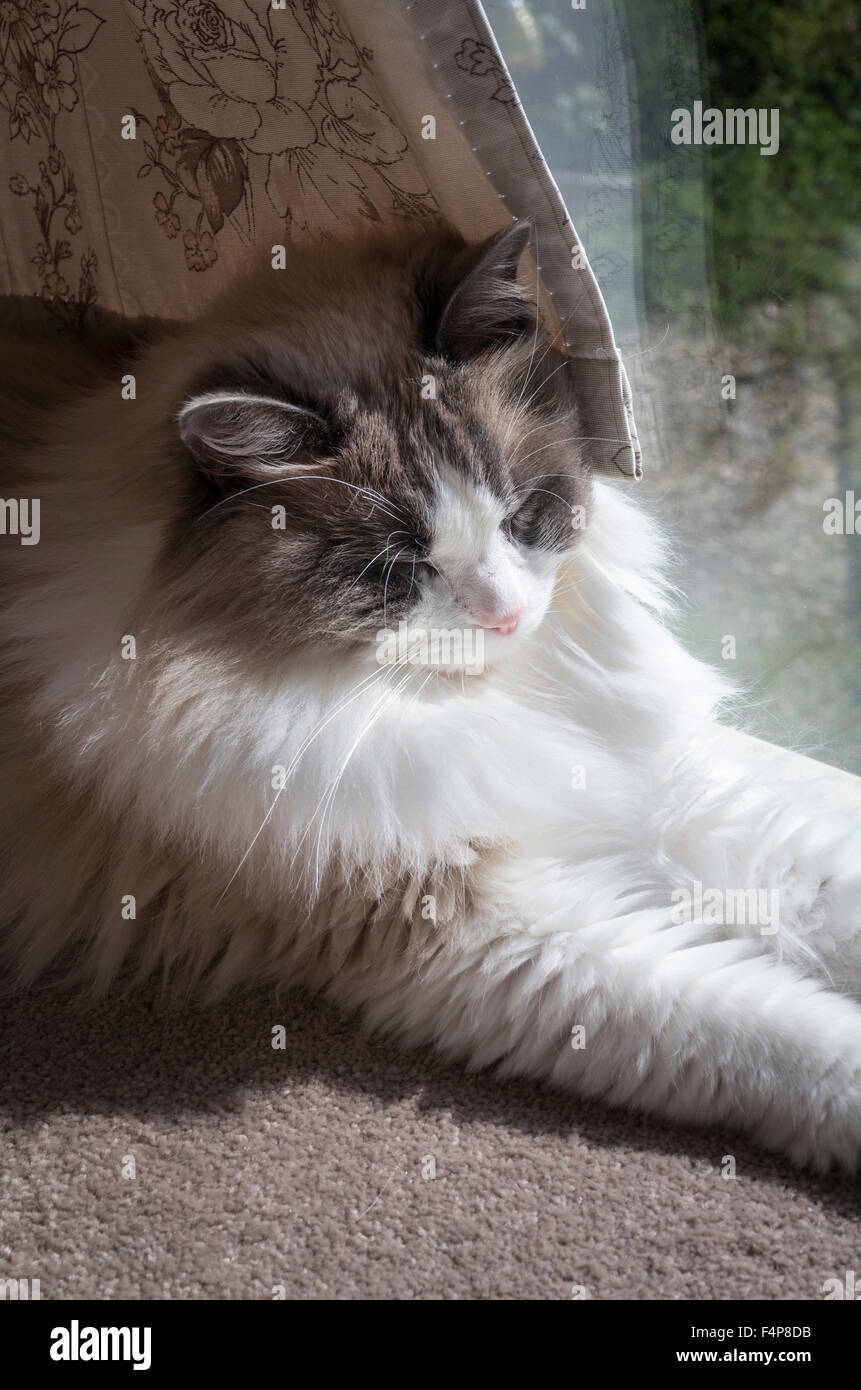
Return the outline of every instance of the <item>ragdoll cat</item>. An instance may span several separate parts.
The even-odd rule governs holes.
[[[292,250],[288,270],[261,269],[197,322],[119,338],[110,352],[15,340],[3,346],[2,498],[40,500],[38,545],[0,536],[2,575],[2,959],[16,985],[59,974],[97,989],[154,976],[213,996],[260,979],[317,988],[412,1045],[432,1043],[450,1056],[683,1122],[731,1124],[802,1163],[858,1167],[861,1133],[861,835],[730,767],[714,715],[725,688],[662,627],[664,545],[627,488],[591,478],[566,365],[545,339],[536,308],[516,279],[529,228],[518,223],[479,247],[446,230],[378,236],[365,244]],[[778,913],[705,912],[702,893],[763,897]],[[125,375],[135,377],[135,399],[122,399]]]

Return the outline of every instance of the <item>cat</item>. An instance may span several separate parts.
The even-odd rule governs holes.
[[[9,989],[57,978],[93,992],[159,978],[167,990],[213,998],[256,981],[316,989],[411,1046],[432,1044],[448,1057],[687,1124],[732,1127],[803,1165],[857,1171],[861,1147],[861,834],[841,819],[733,762],[719,716],[733,692],[669,633],[668,542],[627,484],[594,475],[570,374],[519,275],[530,225],[517,221],[485,242],[470,245],[444,225],[292,250],[287,270],[258,267],[194,322],[116,331],[109,345],[18,335],[2,343],[2,497],[40,500],[39,544],[0,537],[2,960]]]

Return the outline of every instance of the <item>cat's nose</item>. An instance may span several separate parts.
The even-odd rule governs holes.
[[[480,614],[474,615],[478,625],[489,631],[497,632],[504,636],[513,634],[519,623],[524,609],[520,608],[506,613],[501,616],[497,614]]]

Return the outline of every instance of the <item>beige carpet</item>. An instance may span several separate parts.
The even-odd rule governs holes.
[[[861,1266],[857,1186],[804,1178],[736,1140],[672,1130],[520,1086],[464,1075],[424,1053],[405,1056],[387,1042],[363,1038],[354,1025],[318,1003],[291,996],[277,1004],[267,992],[209,1011],[164,1014],[151,1001],[111,1002],[86,1016],[46,994],[4,1005],[0,1048],[2,1160],[0,1179],[0,1277],[40,1278],[43,1298],[268,1299],[279,1286],[298,1299],[569,1299],[576,1284],[595,1299],[820,1298],[823,1279]],[[721,1178],[721,1158],[730,1152],[737,1160],[737,1180]],[[272,1050],[272,1028],[286,1026],[286,1049]]]

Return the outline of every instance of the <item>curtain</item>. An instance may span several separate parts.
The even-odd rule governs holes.
[[[246,265],[251,247],[289,245],[304,238],[348,237],[371,225],[445,217],[469,240],[485,237],[517,216],[532,221],[531,263],[526,270],[551,338],[566,352],[581,404],[585,454],[597,471],[639,478],[642,468],[629,387],[600,290],[526,118],[480,4],[470,0],[170,0],[0,0],[0,291],[34,298],[62,326],[85,325],[106,310],[126,316],[191,317]]]

